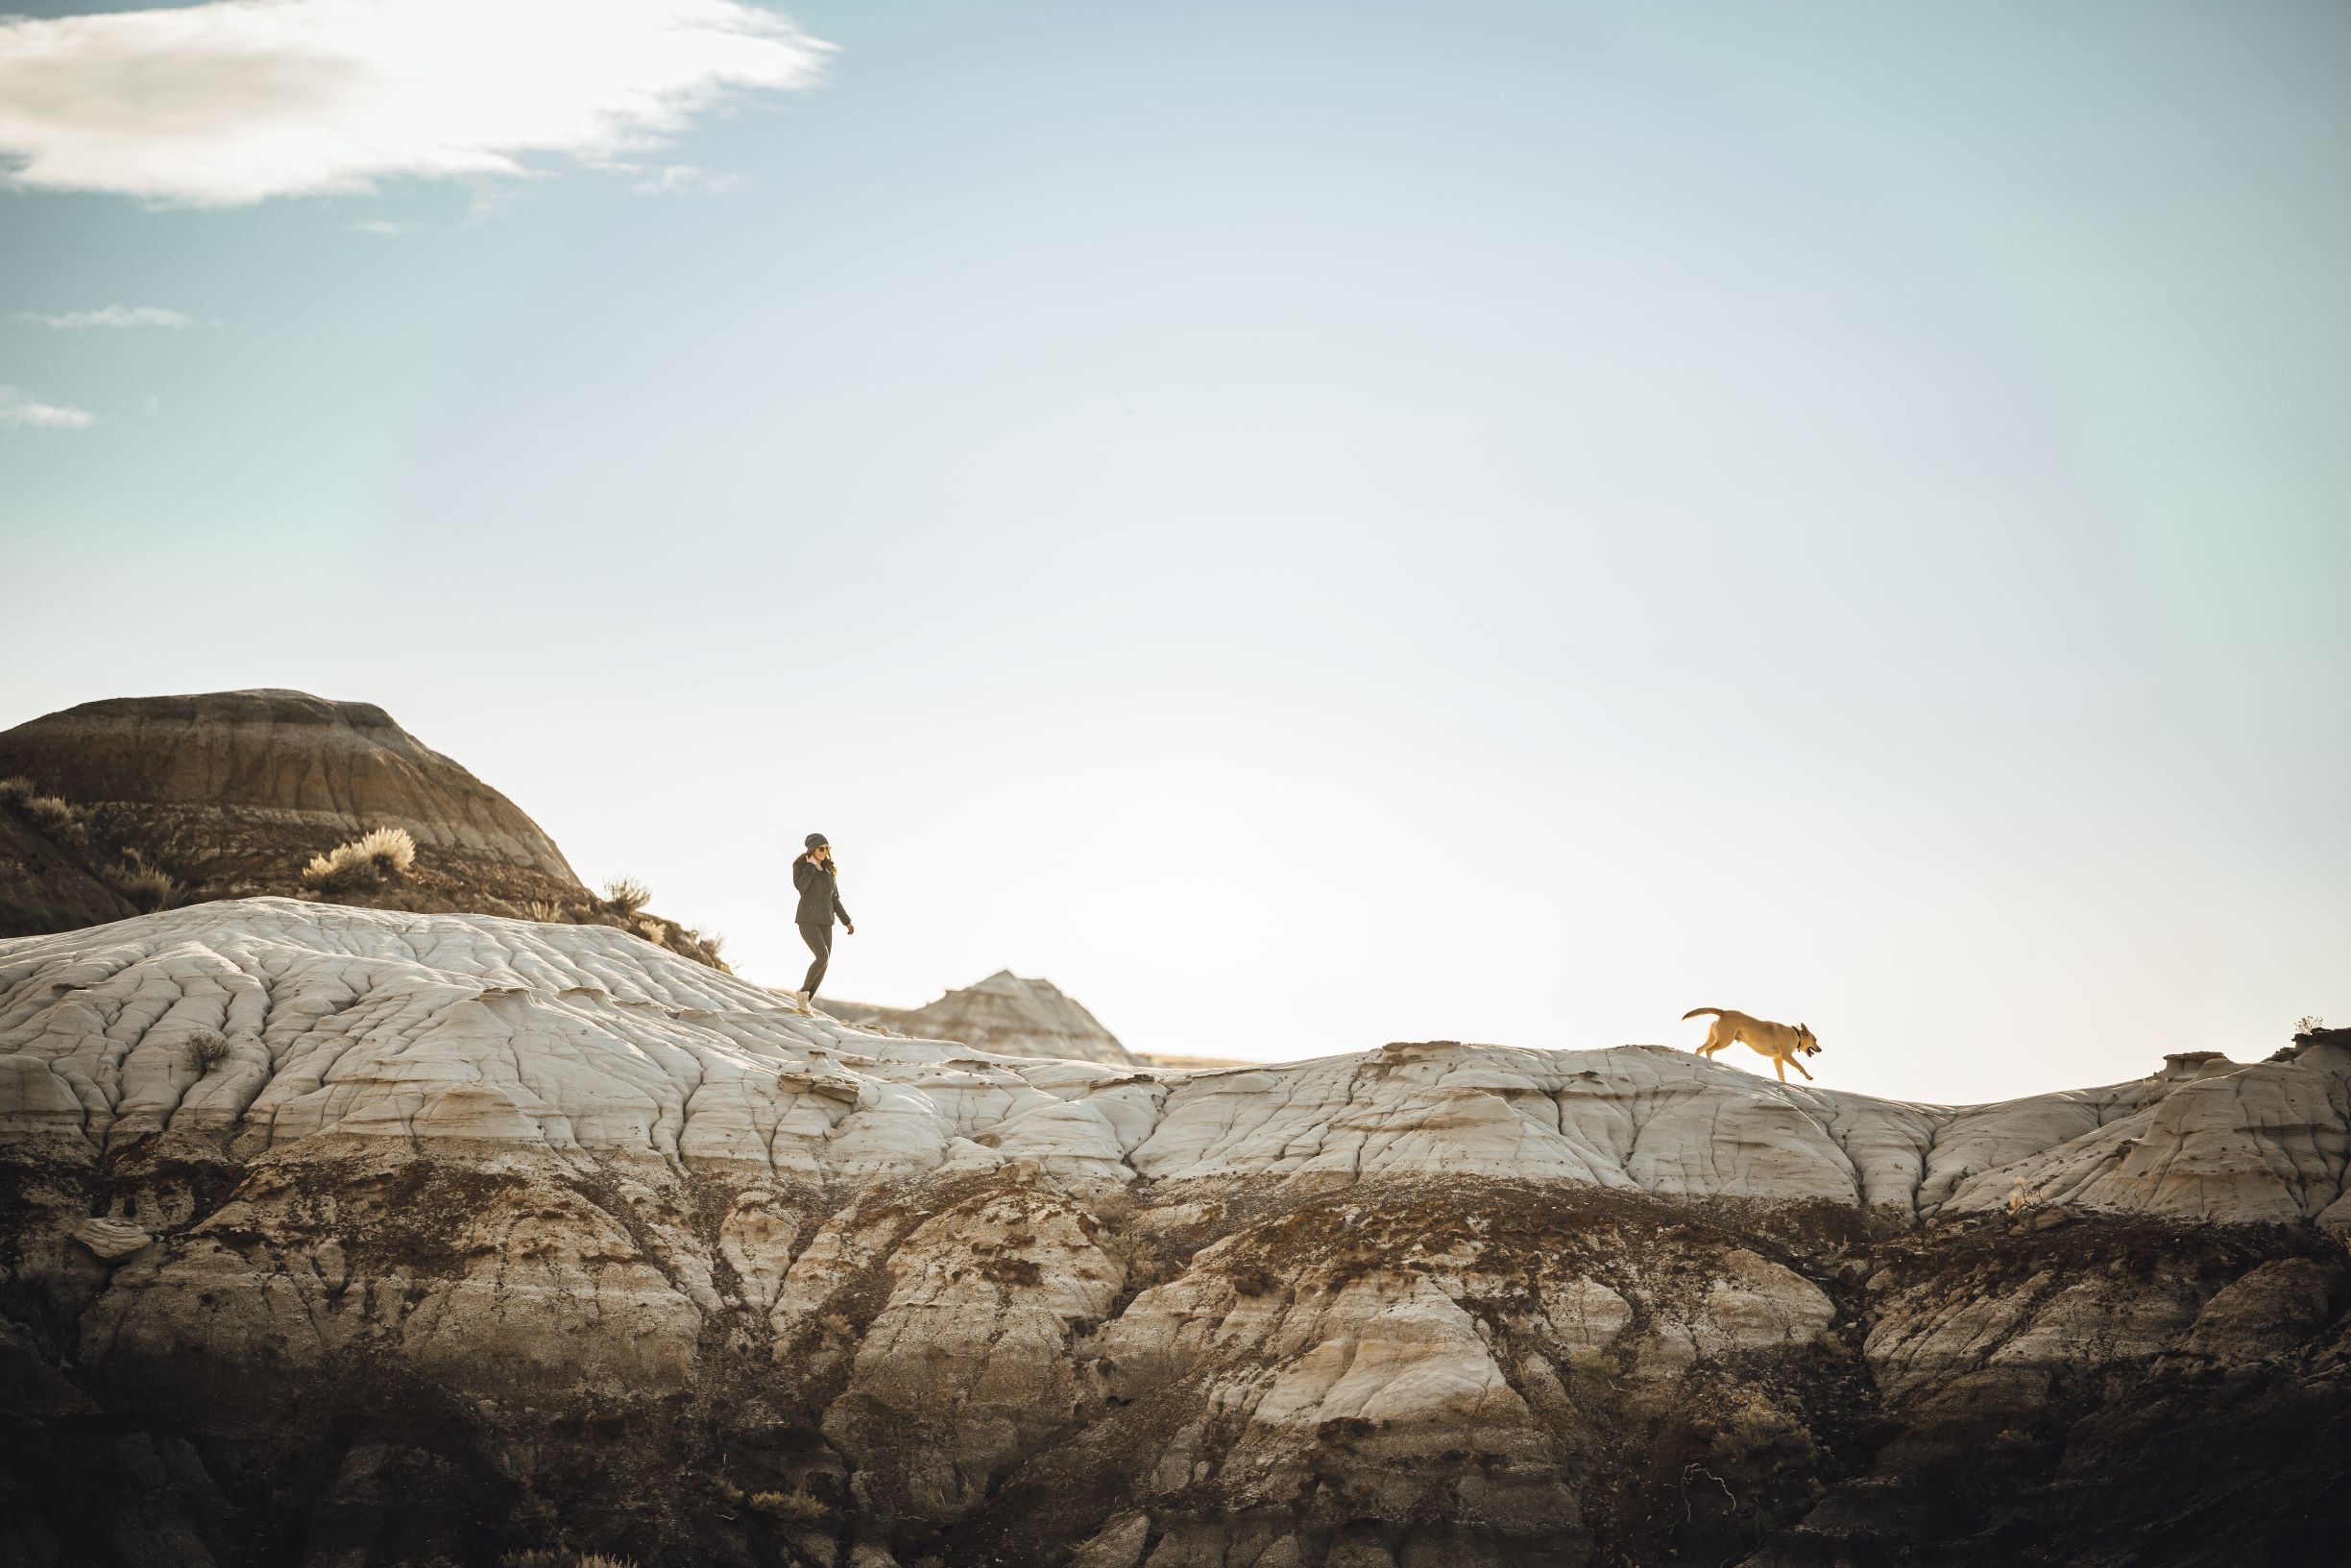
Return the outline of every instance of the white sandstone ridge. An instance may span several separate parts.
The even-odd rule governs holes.
[[[957,1041],[993,1054],[1093,1061],[1124,1066],[1137,1065],[1137,1059],[1088,1010],[1048,979],[1017,977],[1006,969],[915,1009],[897,1009],[866,1003],[821,1001],[822,1009],[846,1022],[863,1025],[880,1025],[903,1034]]]
[[[208,904],[75,931],[0,942],[0,1137],[37,1140],[76,1157],[166,1130],[221,1140],[240,1159],[306,1140],[347,1138],[625,1151],[822,1182],[872,1183],[1028,1160],[1060,1182],[1267,1180],[1332,1186],[1378,1176],[1499,1175],[1638,1190],[1668,1197],[1824,1202],[1918,1213],[2055,1204],[2210,1219],[2350,1224],[2351,1049],[2319,1043],[2292,1060],[2242,1066],[2202,1056],[2140,1081],[1972,1107],[1917,1105],[1775,1081],[1661,1046],[1554,1051],[1430,1042],[1269,1067],[1192,1072],[994,1055],[951,1042],[896,1038],[797,1013],[773,994],[611,929],[258,900]],[[208,1033],[226,1040],[226,1057],[206,1068],[191,1043]]]

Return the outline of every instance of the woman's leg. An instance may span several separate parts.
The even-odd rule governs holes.
[[[826,973],[833,937],[831,925],[801,924],[799,929],[813,957],[801,989],[805,997],[812,999]]]

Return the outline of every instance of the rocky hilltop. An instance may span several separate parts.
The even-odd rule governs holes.
[[[1132,1066],[1139,1061],[1088,1010],[1047,979],[1018,977],[1003,970],[969,987],[950,991],[936,1001],[917,1008],[904,1009],[824,1000],[822,1009],[845,1021],[921,1037],[957,1041],[993,1054],[1080,1060]]]
[[[2184,1056],[2135,1082],[1975,1107],[1910,1105],[1772,1080],[1656,1046],[1560,1052],[1420,1042],[1288,1065],[1192,1073],[1015,1056],[865,1031],[612,929],[255,899],[0,944],[0,1561],[470,1565],[529,1549],[623,1552],[647,1564],[1067,1564],[1074,1568],[1413,1568],[1450,1564],[2331,1563],[2351,1527],[2351,1330],[2345,1326],[2351,1035],[2315,1034],[2265,1064]]]
[[[452,760],[426,747],[379,707],[279,688],[87,702],[0,733],[0,935],[41,933],[113,920],[163,905],[258,894],[279,894],[423,911],[460,911],[618,924],[687,955],[715,962],[715,952],[689,929],[599,898],[582,884],[553,840],[515,804]],[[395,875],[313,886],[302,875],[309,861],[376,830],[399,830],[415,846],[414,861]]]

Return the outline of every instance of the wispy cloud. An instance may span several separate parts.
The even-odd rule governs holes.
[[[41,401],[19,388],[0,384],[0,427],[55,429],[86,427],[94,422],[94,416],[83,409]]]
[[[781,15],[737,0],[215,0],[208,4],[49,19],[0,19],[0,157],[9,182],[25,188],[112,192],[167,203],[230,206],[287,195],[367,192],[384,178],[521,177],[557,160],[609,165],[654,148],[736,92],[793,89],[814,82],[831,48]]]
[[[56,329],[122,328],[154,327],[180,329],[192,324],[192,318],[181,312],[158,307],[110,304],[100,309],[52,314],[29,311],[16,313],[15,320],[33,323]]]
[[[643,195],[682,194],[718,195],[744,189],[746,181],[739,176],[709,171],[692,165],[673,164],[641,170],[630,187],[633,193]]]

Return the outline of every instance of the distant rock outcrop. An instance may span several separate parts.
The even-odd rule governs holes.
[[[426,747],[379,707],[278,688],[88,702],[0,732],[0,780],[17,780],[72,815],[46,820],[27,812],[23,802],[0,800],[0,935],[36,934],[122,918],[158,904],[272,894],[425,912],[465,912],[615,924],[704,962],[715,955],[694,931],[598,898],[582,884],[552,839],[518,806],[451,759]],[[361,885],[305,886],[302,873],[312,857],[382,828],[405,832],[418,851],[409,870]]]
[[[996,1054],[1133,1065],[1138,1059],[1083,1006],[1046,979],[1016,977],[1006,969],[917,1008],[902,1009],[820,999],[820,1008],[846,1022],[886,1027],[903,1034],[960,1042]]]
[[[2203,1059],[2125,1083],[1974,1107],[1905,1104],[1766,1077],[1658,1046],[1559,1051],[1420,1042],[1296,1063],[1200,1073],[999,1053],[863,1030],[607,929],[268,900],[213,904],[0,948],[0,1563],[308,1562],[363,1568],[611,1552],[657,1568],[767,1563],[858,1568],[1501,1568],[1514,1564],[2320,1564],[2351,1538],[2350,1040],[2315,1030],[2268,1063]]]

